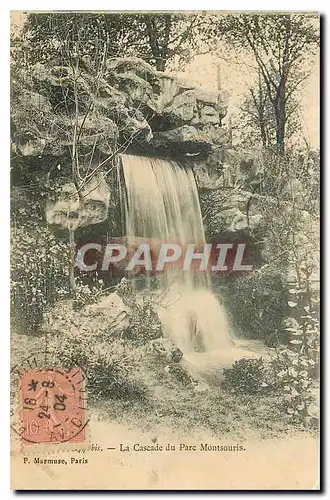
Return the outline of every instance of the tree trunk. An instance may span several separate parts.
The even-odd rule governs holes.
[[[282,154],[285,150],[285,126],[286,120],[285,97],[285,86],[284,79],[281,80],[278,90],[278,96],[276,108],[275,113],[276,111],[276,136],[277,150]]]
[[[157,58],[156,61],[156,67],[157,71],[165,72],[163,71],[165,71],[166,64],[166,60],[162,58]]]
[[[263,117],[260,117],[260,121],[259,126],[260,124],[260,130],[263,147],[266,148],[268,145],[266,129]]]
[[[280,111],[276,119],[276,140],[277,148],[278,152],[283,153],[284,153],[285,149],[285,120],[281,112]]]
[[[70,229],[69,230],[69,243],[70,247],[69,266],[69,280],[71,292],[74,293],[76,290],[76,284],[74,275],[75,259],[75,247],[74,234],[74,230]]]
[[[159,42],[158,36],[157,27],[153,18],[149,16],[144,16],[147,34],[148,36],[150,48],[152,55],[155,60],[156,68],[159,71],[164,71],[166,64],[166,59],[162,57],[162,49]]]

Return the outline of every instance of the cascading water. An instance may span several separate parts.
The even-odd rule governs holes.
[[[205,238],[197,188],[193,173],[190,169],[179,166],[176,162],[163,159],[129,155],[121,155],[123,175],[126,189],[125,196],[125,211],[126,233],[128,239],[151,239],[155,241],[176,243],[184,246],[190,242],[201,244],[205,243]],[[185,355],[196,352],[209,353],[230,348],[233,343],[229,332],[229,328],[225,311],[209,288],[209,277],[204,273],[196,275],[172,266],[160,278],[160,285],[163,290],[161,303],[158,312],[164,326],[164,333],[173,340]]]

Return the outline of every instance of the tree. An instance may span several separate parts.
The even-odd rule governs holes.
[[[74,271],[75,241],[74,234],[81,222],[76,212],[78,205],[80,214],[88,212],[88,201],[95,190],[104,188],[106,178],[116,167],[117,153],[124,151],[137,132],[125,131],[126,122],[120,131],[129,138],[118,144],[118,126],[122,121],[113,122],[113,118],[117,118],[117,91],[104,80],[106,49],[105,43],[102,58],[98,59],[99,66],[96,70],[95,61],[92,69],[80,52],[82,45],[79,36],[74,47],[66,40],[62,47],[63,60],[67,64],[37,64],[26,67],[14,64],[12,68],[11,102],[12,136],[12,172],[18,171],[22,179],[24,170],[34,170],[33,186],[40,184],[53,198],[58,187],[55,177],[59,170],[68,184],[65,203],[64,217],[60,226],[68,230],[70,254],[69,263],[69,278],[71,290],[76,291]],[[106,208],[109,201],[104,202]]]
[[[33,62],[43,62],[59,56],[63,59],[67,52],[67,45],[73,51],[78,41],[84,49],[84,53],[92,58],[98,65],[103,53],[104,44],[106,44],[107,56],[135,56],[140,57],[156,67],[160,71],[164,71],[175,56],[185,57],[191,48],[196,47],[199,42],[207,37],[208,16],[203,14],[125,14],[58,13],[54,14],[29,14],[27,22],[24,28],[23,35],[28,41],[30,48],[30,57]]]
[[[268,96],[267,88],[259,72],[258,82],[253,86],[249,86],[247,93],[240,108],[240,121],[243,134],[243,140],[246,139],[249,147],[259,142],[261,142],[263,148],[276,148],[276,117],[272,103]],[[297,134],[301,131],[301,125],[298,118],[298,113],[300,109],[300,104],[295,96],[291,96],[286,105],[286,128],[285,133],[287,148],[291,138],[297,138]]]
[[[243,119],[244,127],[248,129],[248,135],[253,135],[253,141],[255,141],[255,133],[257,133],[257,139],[261,140],[262,146],[265,148],[271,147],[272,139],[274,132],[274,113],[265,88],[260,74],[259,72],[258,84],[254,87],[252,86],[248,87],[248,92],[240,108],[241,114]]]
[[[273,107],[276,125],[276,144],[279,152],[285,152],[286,127],[288,118],[288,105],[294,96],[297,90],[309,74],[305,64],[309,57],[315,50],[319,42],[317,20],[314,15],[300,14],[239,14],[221,16],[217,24],[215,31],[221,38],[235,48],[252,56],[264,84],[268,99]]]

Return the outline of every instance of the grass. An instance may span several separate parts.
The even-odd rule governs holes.
[[[226,436],[237,439],[244,439],[250,436],[258,437],[262,439],[277,437],[308,430],[301,425],[293,425],[279,405],[279,396],[265,396],[259,399],[254,396],[235,396],[220,389],[207,394],[193,394],[188,391],[175,391],[171,394],[162,393],[162,397],[149,399],[148,403],[98,400],[91,401],[91,407],[99,413],[102,419],[115,421],[132,428],[136,427],[145,432],[161,430],[176,431],[182,435],[187,435],[199,432],[211,434],[215,437],[221,437]]]
[[[166,429],[171,432],[176,432],[183,436],[199,433],[206,433],[215,437],[225,436],[239,440],[255,437],[266,439],[306,432],[314,434],[315,430],[306,428],[301,424],[294,424],[282,408],[282,394],[248,395],[242,394],[236,395],[218,387],[213,388],[208,392],[196,392],[193,388],[175,379],[166,377],[163,367],[158,361],[146,355],[138,375],[139,379],[148,389],[148,397],[144,400],[127,401],[97,397],[89,390],[89,406],[91,413],[106,421],[115,421],[131,428],[138,428],[145,432],[155,432]],[[45,348],[45,339],[40,337],[33,337],[25,335],[12,335],[12,365],[16,364],[33,353],[42,352]]]

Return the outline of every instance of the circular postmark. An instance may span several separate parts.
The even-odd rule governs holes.
[[[85,383],[86,376],[82,368],[78,367],[67,369],[62,369],[50,363],[50,353],[44,352],[33,354],[23,360],[11,369],[13,398],[11,412],[11,426],[13,430],[25,442],[33,444],[38,443],[63,443],[67,442],[82,443],[86,440],[85,432],[88,421],[87,414]]]

